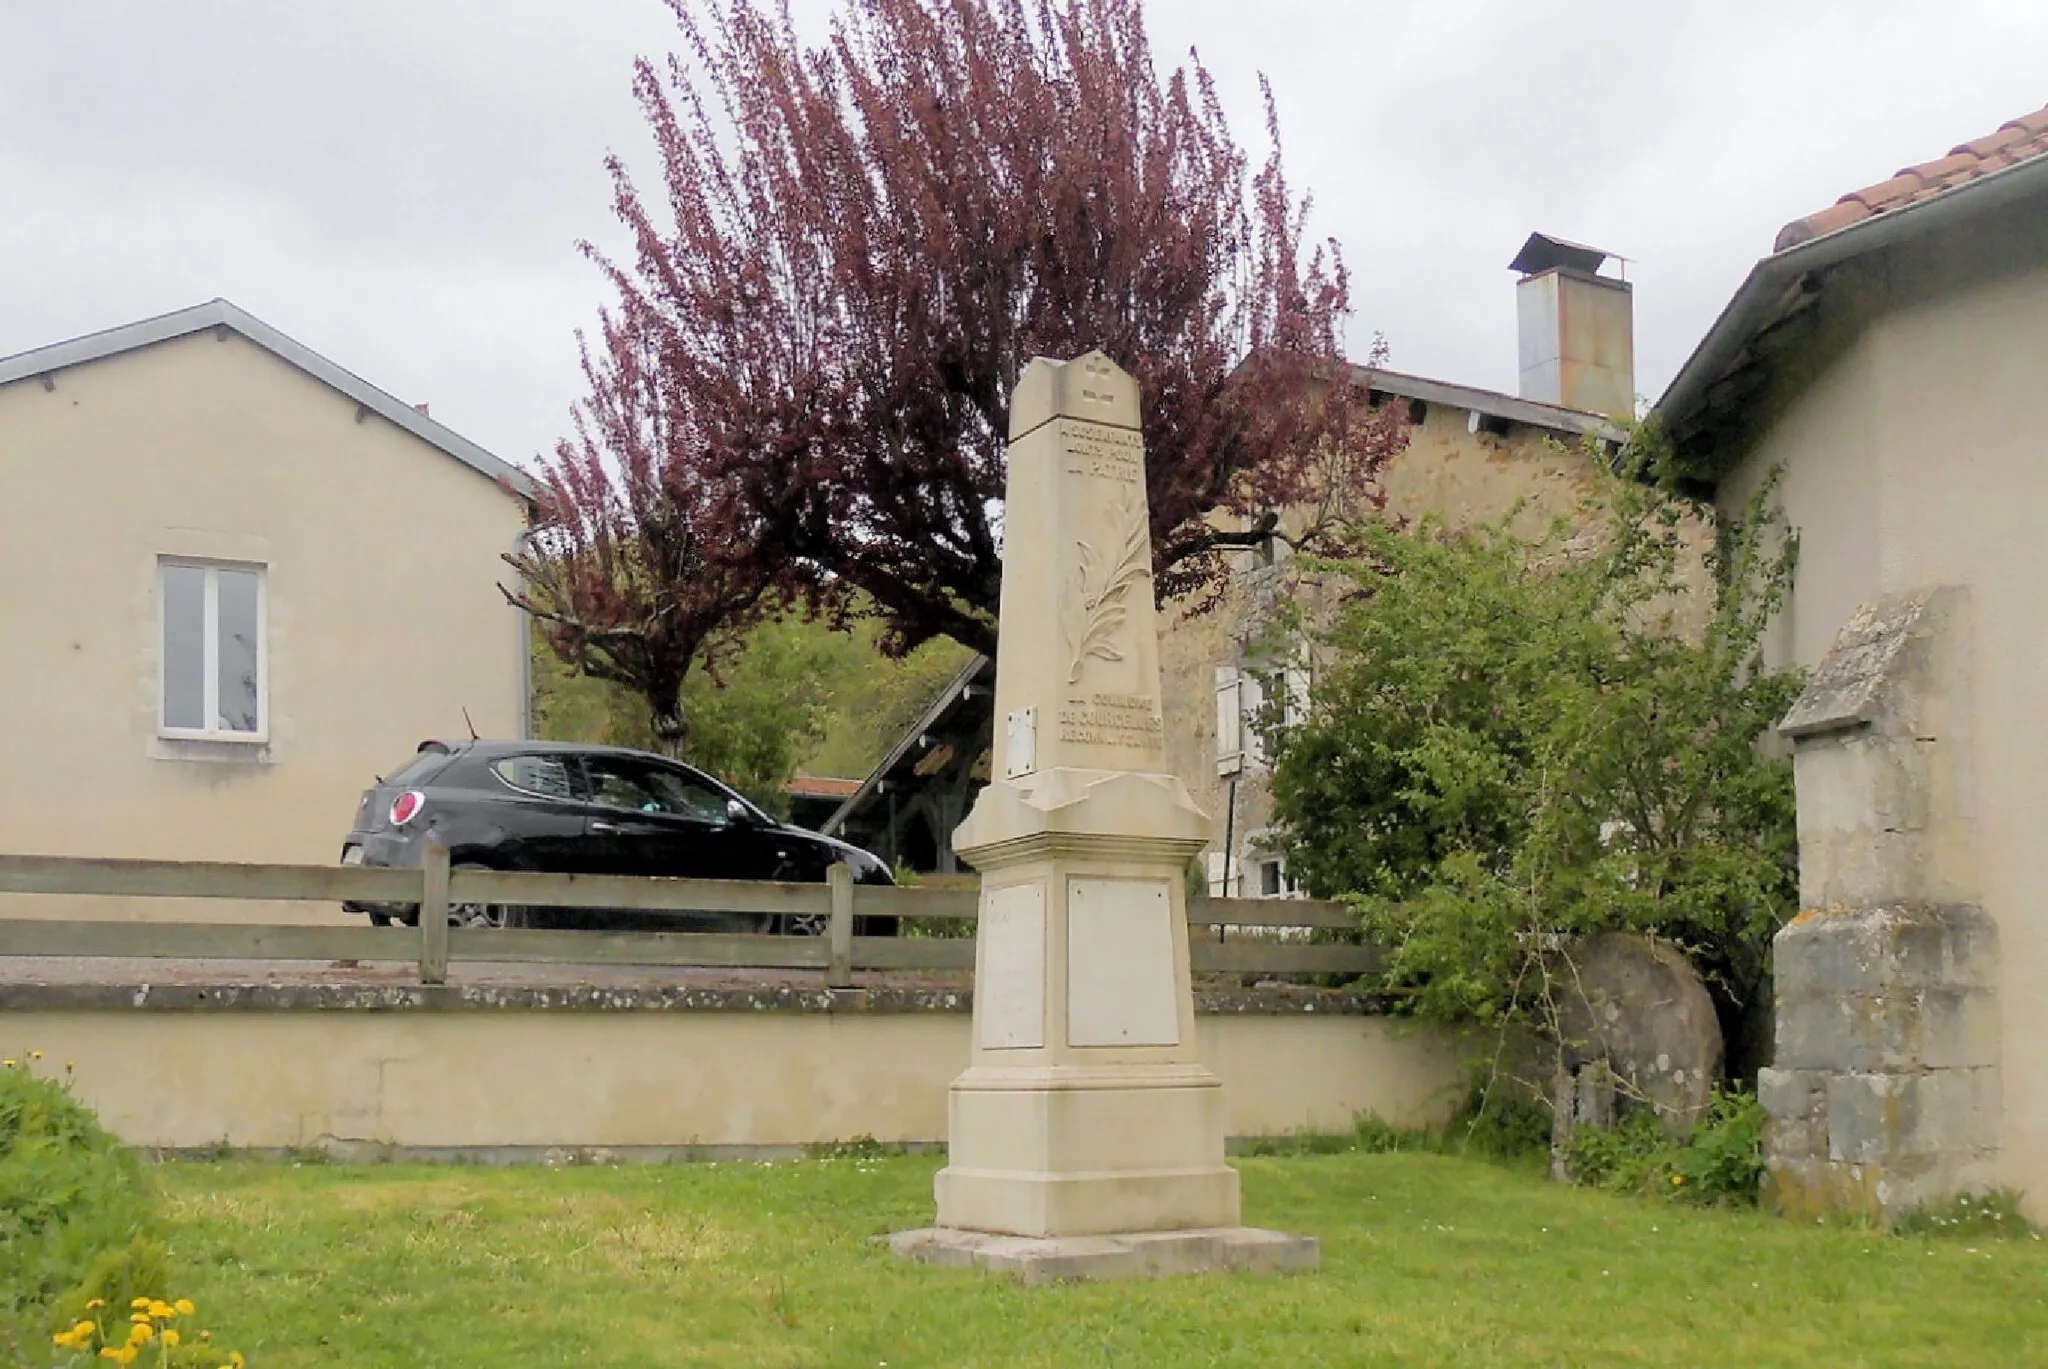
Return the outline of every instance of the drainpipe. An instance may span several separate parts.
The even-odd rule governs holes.
[[[528,740],[533,737],[533,678],[531,616],[526,610],[515,605],[515,614],[519,638],[518,656],[520,677],[518,740]],[[529,528],[520,533],[514,540],[512,551],[516,557],[528,552],[538,530]]]
[[[1229,780],[1226,815],[1226,833],[1220,897],[1231,897],[1230,882],[1234,853],[1234,830],[1235,808],[1239,779],[1238,774],[1233,774]],[[1224,940],[1225,928],[1220,925],[1215,929],[1218,941]]]

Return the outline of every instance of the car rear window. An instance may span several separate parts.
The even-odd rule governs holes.
[[[555,798],[567,799],[574,797],[567,765],[561,757],[525,755],[508,757],[494,763],[491,769],[500,780],[515,790]]]
[[[388,786],[411,786],[423,783],[445,766],[451,758],[445,750],[429,749],[418,752],[403,765],[385,778],[384,784]]]

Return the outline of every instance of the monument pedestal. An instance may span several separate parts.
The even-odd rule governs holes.
[[[1033,360],[1013,400],[992,780],[955,836],[955,850],[983,873],[978,918],[972,1061],[949,1091],[949,1165],[936,1177],[937,1227],[891,1238],[899,1254],[943,1264],[978,1264],[1036,1280],[1238,1269],[1310,1269],[1318,1257],[1314,1240],[1241,1228],[1238,1174],[1224,1162],[1226,1119],[1219,1080],[1200,1063],[1195,1042],[1185,875],[1212,825],[1165,766],[1147,515],[1135,383],[1098,353],[1068,364]]]

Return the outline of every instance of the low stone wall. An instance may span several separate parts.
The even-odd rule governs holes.
[[[945,1140],[947,1085],[969,1060],[970,994],[962,989],[887,985],[835,992],[801,985],[402,984],[370,981],[277,982],[258,976],[201,980],[182,975],[170,981],[0,983],[0,1039],[6,1054],[42,1049],[41,1068],[72,1069],[75,1090],[128,1143],[161,1150],[314,1148],[349,1157],[401,1156],[499,1161],[745,1154],[865,1138],[914,1145]],[[1370,999],[1327,991],[1264,990],[1198,993],[1201,1057],[1222,1077],[1231,1135],[1240,1137],[1347,1128],[1364,1111],[1404,1126],[1438,1122],[1456,1102],[1463,1056],[1448,1038],[1378,1016]]]

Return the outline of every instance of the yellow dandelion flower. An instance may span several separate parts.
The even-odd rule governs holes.
[[[168,1347],[175,1347],[180,1343],[181,1337],[179,1332],[174,1329],[166,1329],[162,1334],[163,1343]]]
[[[147,1297],[138,1297],[131,1300],[131,1308],[141,1309],[146,1308],[150,1305],[151,1299]]]
[[[246,1358],[239,1350],[230,1354],[230,1369],[246,1369]]]
[[[135,1345],[129,1345],[121,1349],[116,1356],[117,1361],[124,1366],[134,1363],[139,1353],[139,1348]]]
[[[4,1068],[11,1069],[17,1067],[17,1060],[10,1058],[5,1059],[0,1059],[0,1068]]]
[[[54,1333],[52,1339],[53,1343],[57,1348],[71,1349],[78,1348],[75,1343],[75,1335],[71,1332]]]
[[[150,1313],[146,1310],[141,1310],[131,1314],[131,1321],[138,1324],[147,1324],[151,1319]]]
[[[88,1301],[85,1307],[89,1310],[96,1310],[106,1307],[105,1299],[95,1298]]]
[[[95,1321],[82,1319],[73,1326],[72,1334],[81,1336],[90,1334],[97,1329]]]
[[[1673,1186],[1681,1186],[1684,1182],[1684,1176],[1677,1174],[1671,1175],[1671,1182]]]
[[[190,1316],[196,1314],[196,1306],[192,1300],[181,1298],[174,1304],[177,1314],[185,1316]]]
[[[32,1050],[29,1054],[31,1060],[40,1060],[44,1058],[44,1052],[38,1049]]]
[[[128,1338],[130,1345],[139,1345],[149,1343],[156,1335],[155,1329],[147,1322],[133,1324]]]
[[[119,1349],[110,1346],[101,1348],[100,1357],[113,1360],[121,1361],[123,1352]]]
[[[152,1317],[159,1319],[168,1319],[176,1316],[176,1310],[170,1303],[159,1301],[152,1301],[149,1309]]]

